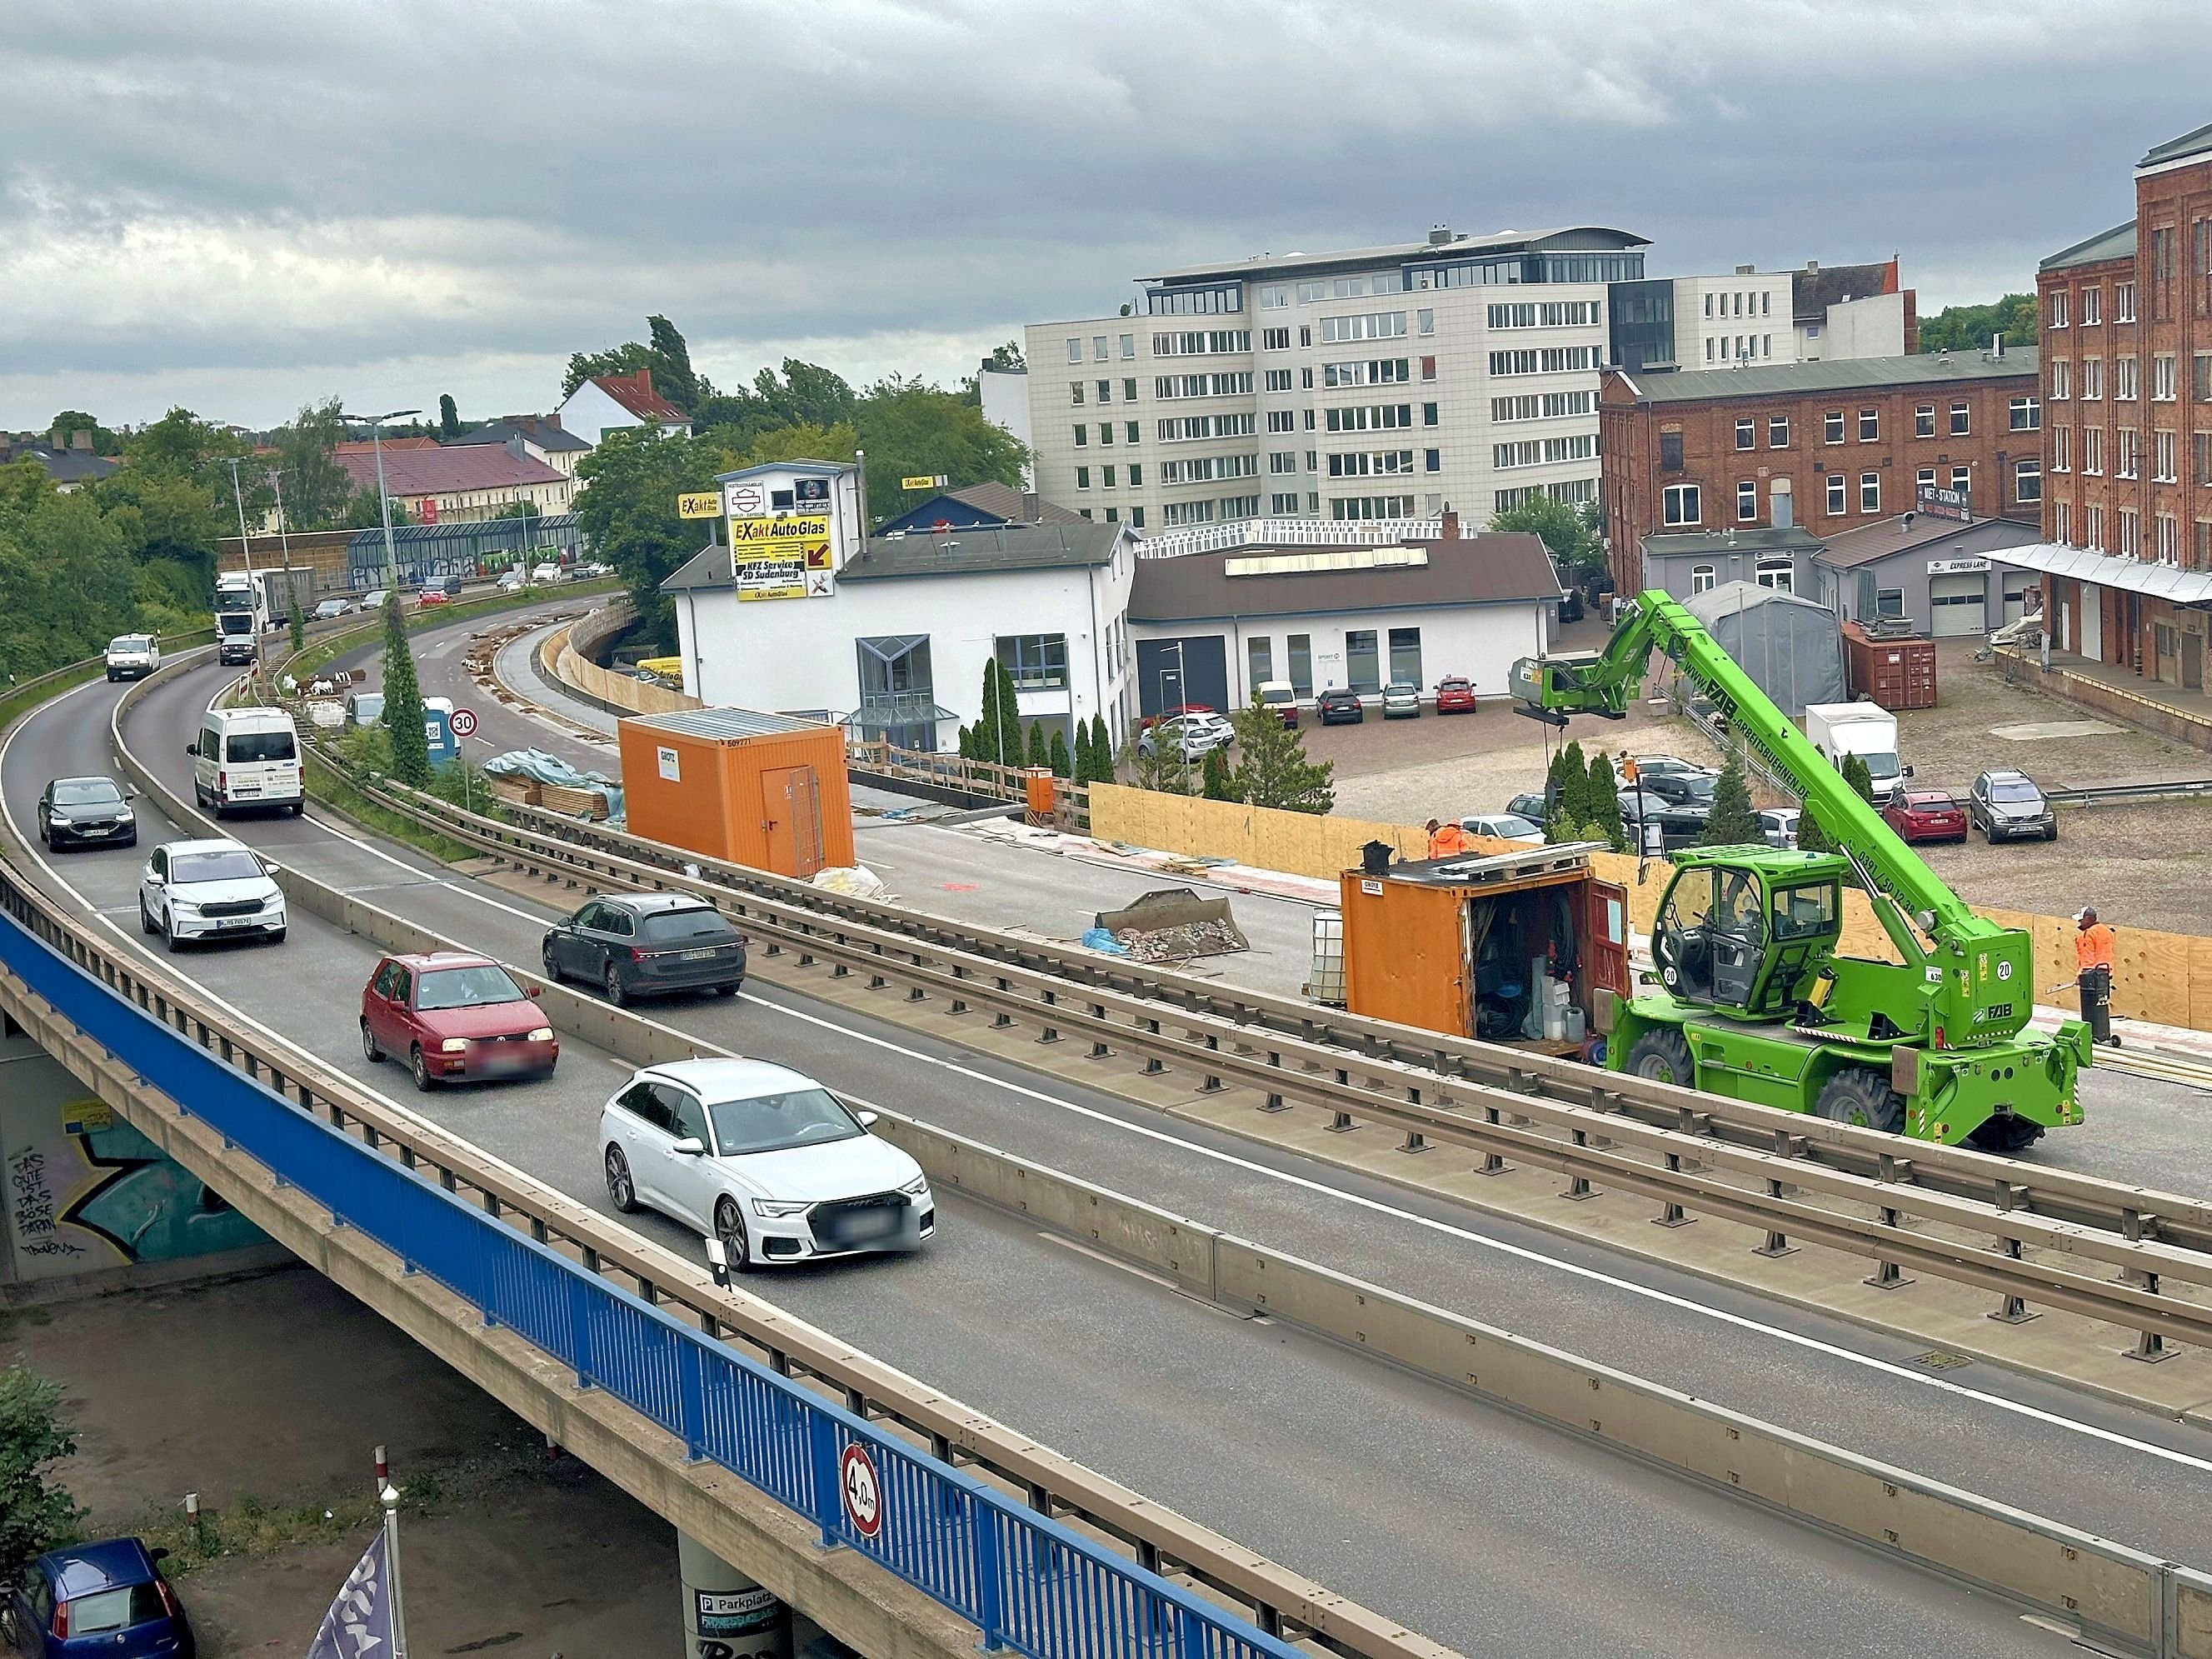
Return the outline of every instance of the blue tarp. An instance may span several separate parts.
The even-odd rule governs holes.
[[[560,757],[536,749],[503,752],[483,762],[481,769],[494,776],[519,776],[556,786],[597,791],[607,803],[609,822],[620,823],[627,818],[622,786],[602,773],[582,771]]]

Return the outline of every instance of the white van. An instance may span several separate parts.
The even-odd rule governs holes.
[[[219,817],[230,808],[269,805],[297,816],[304,808],[303,782],[297,733],[292,717],[281,709],[256,707],[206,711],[198,738],[186,750],[195,758],[194,785],[198,804]]]

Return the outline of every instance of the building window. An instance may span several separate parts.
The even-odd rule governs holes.
[[[1106,336],[1093,337],[1093,352],[1094,361],[1105,362],[1109,358],[1109,342]]]
[[[2136,478],[2139,472],[2140,444],[2138,433],[2134,428],[2119,428],[2116,434],[2115,476],[2121,478]]]
[[[1273,679],[1272,662],[1272,639],[1263,636],[1255,636],[1247,639],[1248,663],[1248,697],[1256,702],[1258,688]]]
[[[1418,333],[1421,335],[1432,335],[1435,331],[1433,309],[1420,309],[1416,312]]]
[[[1101,379],[1096,382],[1097,402],[1101,404],[1109,404],[1112,400],[1112,380]]]
[[[1831,516],[1842,516],[1847,512],[1847,481],[1842,473],[1832,473],[1826,477],[1826,513]]]
[[[2124,556],[2138,556],[2140,549],[2139,527],[2139,514],[2136,509],[2123,507],[2117,512],[2118,545],[2113,550]]]
[[[2117,283],[2115,287],[2115,320],[2118,322],[2132,322],[2136,320],[2136,283],[2130,281]]]
[[[1428,402],[1422,404],[1422,424],[1425,427],[1436,427],[1439,422],[1439,404],[1433,402]]]
[[[1861,473],[1859,483],[1859,510],[1863,514],[1878,514],[1881,510],[1881,480],[1879,472],[1869,471]]]
[[[1768,420],[1768,447],[1776,449],[1787,447],[1790,442],[1790,420],[1786,416],[1770,416]]]
[[[1937,487],[1937,478],[1936,469],[1933,466],[1923,466],[1917,469],[1916,476],[1916,490],[1933,489]]]
[[[1953,401],[1950,409],[1949,433],[1954,436],[1970,435],[1970,404],[1963,400]]]
[[[1295,514],[1298,510],[1298,496],[1297,491],[1272,495],[1270,510],[1271,514],[1279,516]]]
[[[2100,358],[2085,357],[2080,363],[2080,397],[2085,400],[2100,400],[2104,394],[2103,362]]]
[[[913,635],[855,639],[862,720],[857,722],[866,736],[884,738],[896,747],[933,752],[937,745],[936,709],[928,635]]]
[[[1735,423],[1735,447],[1738,451],[1749,451],[1755,447],[1756,423],[1752,418],[1740,418]]]
[[[1694,484],[1677,484],[1666,487],[1663,496],[1663,522],[1668,526],[1694,526],[1701,523],[1700,486]]]
[[[1271,474],[1279,475],[1294,473],[1298,470],[1297,451],[1288,452],[1271,452],[1268,458],[1268,469]]]
[[[1437,377],[1437,359],[1433,356],[1424,356],[1420,359],[1421,380],[1425,381],[1434,381]]]
[[[2033,431],[2040,428],[2040,404],[2039,399],[2032,395],[2012,398],[2008,408],[2008,429],[2014,431]]]
[[[1262,349],[1271,350],[1286,350],[1290,349],[1291,335],[1289,327],[1269,327],[1262,330]]]
[[[1858,441],[1862,442],[1877,441],[1879,434],[1879,410],[1874,408],[1865,408],[1859,410],[1857,422]]]
[[[1099,442],[1103,446],[1109,446],[1114,442],[1115,434],[1115,425],[1109,422],[1101,422],[1098,428]]]
[[[1090,469],[1086,466],[1079,466],[1076,470],[1076,483],[1078,489],[1086,489],[1090,488]]]
[[[2118,400],[2135,401],[2138,396],[2137,359],[2132,356],[2125,356],[2114,359],[2114,398]]]
[[[2054,401],[2070,399],[2071,394],[2071,361],[2061,358],[2053,360],[2051,366],[2050,386],[2050,395]]]
[[[1124,333],[1119,336],[1119,355],[1123,361],[1130,361],[1135,359],[1135,336],[1132,333]],[[1128,395],[1133,397],[1134,382],[1131,380],[1128,384],[1130,390]]]
[[[1065,634],[998,636],[994,647],[998,662],[1010,673],[1018,690],[1040,690],[1066,689],[1068,684],[1066,645]]]
[[[1420,629],[1417,627],[1395,628],[1389,630],[1389,671],[1391,682],[1419,685],[1423,679],[1423,670]]]
[[[1717,583],[1717,570],[1715,566],[1709,564],[1699,564],[1692,567],[1691,572],[1691,593],[1692,597],[1711,591]]]
[[[1756,562],[1754,577],[1756,585],[1785,593],[1794,592],[1794,564],[1788,556],[1761,556]]]
[[[1109,507],[1105,509],[1104,515],[1105,523],[1119,523],[1119,508],[1113,507]]]
[[[2171,354],[2160,354],[2154,356],[2152,398],[2158,401],[2173,401],[2176,397],[2176,357]]]
[[[1139,442],[1139,427],[1137,422],[1129,422],[1125,424],[1125,438],[1127,442],[1133,444]]]
[[[1074,445],[1079,447],[1087,446],[1088,424],[1078,423],[1073,428]]]
[[[1683,466],[1684,436],[1680,430],[1668,432],[1662,431],[1659,442],[1659,463],[1662,471],[1680,471]]]
[[[2212,488],[2212,433],[2197,432],[2192,434],[2193,474],[2195,484],[2200,488]]]
[[[1133,529],[1142,530],[1145,526],[1145,508],[1139,506],[1132,507],[1130,511],[1130,522]],[[1132,468],[1132,483],[1138,482],[1134,477],[1135,469]]]
[[[1931,403],[1916,405],[1914,419],[1914,434],[1916,438],[1931,438],[1936,435],[1936,408]]]
[[[1081,406],[1085,402],[1085,386],[1081,380],[1069,382],[1072,406]]]
[[[1287,392],[1292,389],[1292,372],[1288,369],[1270,369],[1263,372],[1263,388],[1269,392]],[[1272,412],[1270,417],[1272,422],[1274,416]]]
[[[1439,449],[1430,448],[1424,450],[1425,464],[1425,471],[1431,473],[1439,472],[1441,469],[1441,453]]]
[[[1844,416],[1842,410],[1831,410],[1825,413],[1823,419],[1824,430],[1823,434],[1824,443],[1839,444],[1844,441]]]
[[[1354,692],[1374,693],[1381,690],[1380,665],[1377,633],[1373,630],[1347,630],[1345,635],[1347,684]]]
[[[2084,546],[2094,551],[2104,551],[2104,507],[2100,504],[2092,502],[2084,505]]]
[[[1127,468],[1127,482],[1130,487],[1134,488],[1141,487],[1143,481],[1141,464],[1130,464]]]
[[[1115,468],[1110,465],[1102,468],[1102,488],[1111,489],[1115,487]]]
[[[1882,588],[1876,591],[1875,614],[1878,619],[1902,619],[1905,617],[1904,589],[1899,588]]]
[[[1079,337],[1068,337],[1066,341],[1066,360],[1070,364],[1079,364],[1082,361],[1082,343]]]
[[[1956,493],[1971,495],[1971,465],[1955,464],[1952,466],[1950,478],[1950,489]]]
[[[1758,489],[1755,481],[1740,481],[1736,488],[1736,518],[1739,522],[1745,523],[1755,522],[1758,516]]]
[[[2069,425],[2062,424],[2052,428],[2051,434],[2051,470],[2062,472],[2070,471],[2071,465],[2070,453],[2073,428]]]
[[[2156,556],[2160,562],[2170,564],[2179,562],[2179,520],[2172,515],[2160,513],[2155,519],[2157,543]]]
[[[2178,446],[2175,433],[2161,429],[2154,432],[2154,477],[2155,481],[2166,483],[2178,482]]]
[[[1138,395],[1138,382],[1135,377],[1125,377],[1122,381],[1122,398],[1125,402],[1134,402]]]
[[[2096,286],[2087,286],[2081,290],[2080,316],[2083,326],[2097,325],[2101,320],[2101,289]]]
[[[2198,520],[2194,524],[2194,563],[2199,569],[2212,567],[2212,520]]]
[[[2081,429],[2081,447],[2083,451],[2081,470],[2085,475],[2102,476],[2104,470],[2102,451],[2103,428],[2085,425]]]
[[[1267,430],[1271,433],[1289,433],[1297,430],[1296,410],[1270,410],[1267,415]]]
[[[2050,297],[2048,326],[2054,329],[2069,327],[2069,295],[2063,289],[2054,291]]]

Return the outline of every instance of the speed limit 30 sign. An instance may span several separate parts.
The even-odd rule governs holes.
[[[854,1440],[845,1446],[840,1458],[840,1488],[845,1517],[851,1528],[864,1539],[872,1540],[878,1535],[882,1522],[882,1495],[878,1470],[867,1445]]]
[[[471,710],[465,708],[455,708],[450,714],[448,723],[453,735],[459,738],[465,738],[474,734],[477,726],[477,716]]]

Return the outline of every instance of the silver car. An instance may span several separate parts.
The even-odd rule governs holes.
[[[1418,718],[1421,713],[1421,693],[1419,685],[1407,682],[1392,682],[1384,687],[1382,694],[1383,715],[1386,720],[1400,718]]]

